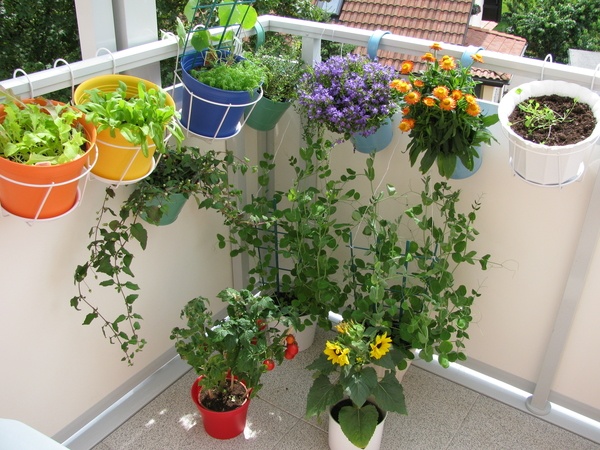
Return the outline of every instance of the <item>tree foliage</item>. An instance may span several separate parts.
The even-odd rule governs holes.
[[[502,19],[508,24],[507,32],[525,38],[528,43],[526,55],[544,60],[547,54],[551,54],[556,62],[568,62],[568,52],[569,48],[596,51],[600,50],[600,0],[567,0],[563,2],[557,2],[553,0],[511,0],[508,4],[508,11]]]
[[[20,68],[29,73],[46,69],[51,67],[56,59],[61,58],[69,62],[79,61],[81,57],[74,0],[0,0],[0,58],[0,80],[11,78],[15,69]]]

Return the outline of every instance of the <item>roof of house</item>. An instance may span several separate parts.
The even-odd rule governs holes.
[[[389,31],[394,34],[430,40],[436,42],[467,46],[476,45],[488,50],[515,55],[522,55],[526,46],[525,39],[485,28],[468,26],[471,15],[472,0],[345,0],[338,21],[347,26],[364,29]],[[387,51],[378,51],[379,61],[399,69],[403,61],[407,59],[418,61],[418,56],[401,54]],[[477,68],[474,75],[480,78],[496,81],[508,81],[510,75]]]

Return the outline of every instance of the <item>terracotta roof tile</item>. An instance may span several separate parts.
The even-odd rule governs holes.
[[[472,0],[345,0],[338,22],[347,26],[369,30],[381,29],[399,35],[458,45],[477,45],[487,50],[521,56],[526,48],[526,41],[522,38],[487,29],[469,26],[472,4]],[[399,69],[403,60],[409,59],[418,62],[420,57],[412,55],[405,55],[387,51],[378,51],[378,57],[381,62]],[[472,70],[476,77],[499,81],[507,81],[511,75],[496,73],[487,69],[476,68]],[[364,55],[365,48],[357,50]]]

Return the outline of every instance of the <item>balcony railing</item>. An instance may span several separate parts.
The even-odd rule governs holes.
[[[177,56],[178,50],[176,37],[167,35],[166,39],[111,53],[102,51],[99,56],[66,65],[58,63],[56,68],[21,76],[0,82],[4,87],[12,89],[17,95],[30,95],[32,91],[37,95],[42,95],[78,84],[87,79],[94,76],[130,70]],[[351,28],[339,25],[316,23],[274,16],[260,16],[259,21],[266,31],[279,32],[303,37],[303,58],[306,62],[319,60],[320,41],[325,40],[365,47],[373,31]],[[483,50],[479,53],[484,57],[486,69],[504,73],[509,73],[526,81],[538,79],[552,79],[569,81],[588,87],[593,86],[596,78],[596,85],[600,87],[600,71],[570,66],[566,65]],[[379,49],[406,54],[420,55],[430,50],[431,41],[403,36],[388,34],[381,39]],[[467,48],[461,46],[444,44],[444,53],[459,59]]]

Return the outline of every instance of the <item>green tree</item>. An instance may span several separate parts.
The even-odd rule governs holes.
[[[81,57],[74,0],[0,0],[0,80],[11,78],[15,69],[20,68],[29,73],[46,69],[51,67],[57,59],[62,58],[69,62],[79,61]]]
[[[568,52],[570,48],[595,51],[600,50],[600,0],[568,0],[564,2],[557,2],[553,0],[512,0],[508,6],[508,11],[502,19],[508,24],[506,31],[511,34],[523,37],[529,42],[525,55],[544,60],[547,54],[552,54],[555,61],[564,63],[568,61]]]

